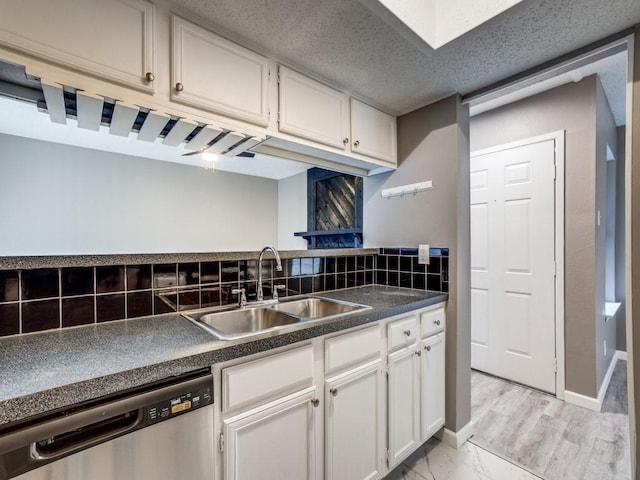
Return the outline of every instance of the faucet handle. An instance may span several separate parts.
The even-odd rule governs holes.
[[[272,298],[275,300],[279,299],[278,290],[282,290],[282,291],[286,290],[286,286],[281,284],[277,285],[274,285],[273,294]]]
[[[247,302],[246,293],[244,288],[241,288],[237,289],[232,289],[231,293],[234,295],[240,295],[239,301],[239,305],[241,308],[245,306]]]

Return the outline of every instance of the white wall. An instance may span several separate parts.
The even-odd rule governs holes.
[[[234,251],[255,250],[266,244],[276,244],[278,237],[278,186],[276,181],[218,171],[212,173],[200,168],[4,135],[0,135],[0,256],[133,253]]]
[[[436,13],[436,43],[438,47],[443,45],[466,33],[517,4],[523,0],[492,0],[488,1],[468,0],[437,0]]]
[[[484,0],[480,2],[476,0],[378,0],[379,4],[396,17],[418,36],[429,44],[432,48],[436,49],[486,22],[522,1],[523,0]],[[372,1],[371,6],[379,12],[379,10]]]
[[[436,20],[436,8],[437,0],[378,0],[385,7],[421,38],[434,48],[438,47],[437,42],[436,31],[437,27]]]
[[[303,250],[307,248],[307,242],[301,237],[294,237],[293,232],[302,232],[307,230],[307,171],[284,179],[282,179],[278,182],[278,248],[282,250]]]

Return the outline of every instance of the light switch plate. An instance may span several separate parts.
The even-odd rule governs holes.
[[[430,245],[419,245],[418,248],[418,263],[421,264],[427,265],[430,263],[429,246]]]

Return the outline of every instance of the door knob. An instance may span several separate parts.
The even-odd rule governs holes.
[[[420,357],[421,355],[421,351],[417,350],[416,352],[415,350],[415,354]]]
[[[426,351],[431,351],[431,346],[427,345],[424,347]]]
[[[343,144],[346,145],[348,144],[349,140],[346,136],[343,140]]]
[[[333,397],[336,397],[338,393],[338,389],[334,387],[329,390],[329,391]]]
[[[440,320],[435,320],[434,323],[435,325],[439,326],[441,324]]]
[[[155,75],[151,72],[147,72],[145,75],[145,80],[148,82],[153,82],[155,79]]]
[[[406,330],[403,332],[405,336],[409,337],[411,335],[411,331],[410,330]]]
[[[319,406],[320,402],[320,400],[316,398],[313,399],[311,399],[311,404],[314,405],[312,406],[317,408]]]
[[[357,140],[353,143],[354,147],[358,147],[360,143],[359,140]]]
[[[184,90],[184,87],[182,83],[178,82],[177,84],[176,82],[175,89],[176,91],[180,92]]]

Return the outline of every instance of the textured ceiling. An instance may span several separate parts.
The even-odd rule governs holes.
[[[452,92],[469,93],[606,37],[640,22],[640,0],[527,0],[435,51],[413,40],[396,24],[391,26],[370,10],[371,0],[169,0],[174,10],[276,59],[304,69],[347,89],[358,93],[394,113],[404,113],[437,100]]]

